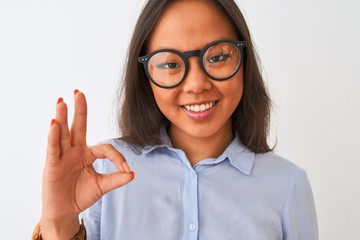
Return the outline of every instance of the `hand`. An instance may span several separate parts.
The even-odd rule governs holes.
[[[106,193],[127,184],[135,178],[135,172],[131,172],[123,156],[109,144],[88,147],[86,143],[86,130],[87,108],[86,100],[84,94],[76,90],[74,94],[75,104],[75,112],[73,122],[69,132],[67,120],[67,107],[60,97],[56,107],[56,119],[52,120],[48,140],[46,162],[43,177],[42,201],[43,201],[42,217],[40,222],[42,234],[44,239],[46,234],[53,239],[55,233],[64,239],[69,238],[76,234],[79,228],[78,216],[80,212],[86,209],[95,203]],[[107,158],[112,161],[119,171],[111,174],[100,174],[95,171],[92,164],[98,158]]]

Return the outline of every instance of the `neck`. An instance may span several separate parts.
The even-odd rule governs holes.
[[[234,137],[232,133],[232,125],[230,120],[229,123],[225,124],[222,129],[221,129],[214,134],[210,136],[199,137],[190,135],[183,132],[176,128],[171,126],[169,132],[170,138],[174,147],[180,149],[184,151],[192,167],[202,160],[209,158],[216,158],[220,156],[224,152],[227,147],[232,141]]]

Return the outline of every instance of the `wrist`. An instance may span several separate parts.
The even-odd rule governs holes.
[[[70,239],[76,234],[79,232],[80,227],[78,216],[71,217],[73,218],[54,221],[42,216],[40,222],[41,235],[43,240],[53,239],[56,240]]]

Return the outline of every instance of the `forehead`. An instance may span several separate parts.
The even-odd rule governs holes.
[[[237,36],[233,26],[230,21],[222,11],[213,2],[206,0],[192,0],[188,1],[173,1],[164,12],[157,23],[149,39],[147,47],[148,53],[159,49],[168,48],[175,49],[179,51],[185,51],[197,49],[201,49],[209,43],[217,40],[226,39],[237,39]]]

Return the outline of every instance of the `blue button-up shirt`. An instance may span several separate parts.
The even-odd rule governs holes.
[[[227,148],[222,155],[215,159],[204,159],[192,167],[183,151],[173,148],[170,140],[164,129],[161,134],[163,145],[147,147],[143,149],[140,155],[135,153],[123,142],[119,140],[113,140],[107,141],[123,154],[132,170],[136,172],[136,178],[132,182],[105,195],[95,204],[81,214],[84,219],[88,234],[88,239],[121,240],[264,240],[313,240],[318,239],[316,216],[312,192],[305,172],[294,164],[272,153],[256,154],[242,145],[237,136]],[[109,173],[118,171],[112,162],[106,159],[96,160],[94,165],[97,171],[103,173]]]

